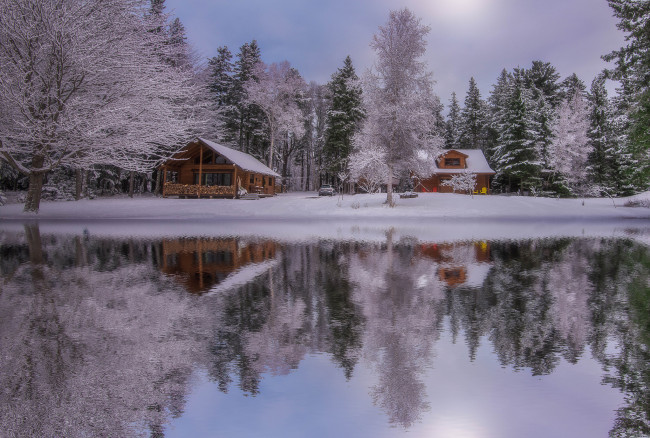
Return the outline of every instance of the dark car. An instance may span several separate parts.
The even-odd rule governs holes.
[[[320,188],[318,192],[319,196],[332,196],[336,194],[336,192],[332,185],[327,184],[323,184]]]

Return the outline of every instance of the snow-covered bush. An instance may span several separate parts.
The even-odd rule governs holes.
[[[448,180],[442,182],[441,184],[447,186],[452,187],[453,191],[466,192],[473,196],[473,192],[476,184],[476,180],[477,176],[475,173],[461,173],[453,176]]]

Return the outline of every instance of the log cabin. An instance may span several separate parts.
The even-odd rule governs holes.
[[[262,196],[273,196],[276,192],[276,183],[280,175],[250,155],[202,138],[197,138],[178,151],[159,168],[163,173],[163,197],[176,196],[183,198],[235,198],[245,191],[249,193],[256,193]]]
[[[473,173],[477,175],[474,193],[490,194],[490,177],[496,173],[491,169],[482,151],[477,149],[451,149],[439,156],[436,160],[433,172],[429,177],[421,178],[414,191],[423,192],[433,192],[450,193],[454,190],[449,186],[441,184],[445,181],[451,179],[454,175],[462,173]]]

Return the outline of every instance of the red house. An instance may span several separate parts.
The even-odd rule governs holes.
[[[486,194],[490,192],[490,177],[497,172],[491,169],[482,151],[477,149],[453,149],[445,152],[436,159],[436,166],[432,174],[428,178],[421,178],[414,191],[423,192],[435,192],[450,193],[453,191],[450,186],[441,184],[445,181],[449,180],[455,175],[462,173],[473,173],[477,175],[475,188],[474,189],[475,193],[481,193]]]

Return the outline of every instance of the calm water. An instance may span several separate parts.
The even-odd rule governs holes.
[[[311,238],[303,241],[246,236],[133,238],[100,237],[90,232],[55,234],[31,224],[13,231],[0,231],[0,437],[308,437],[357,436],[380,437],[621,437],[650,435],[650,249],[630,238],[562,238],[431,242],[386,231],[385,238],[372,241]]]

